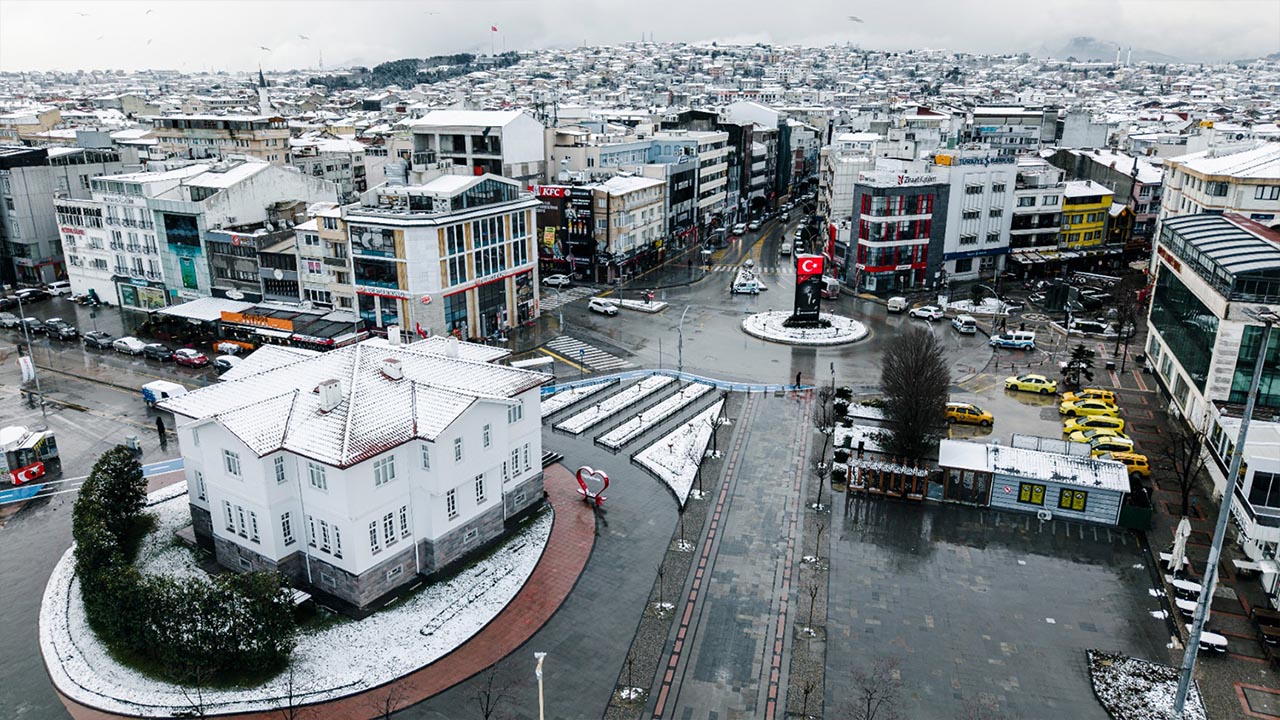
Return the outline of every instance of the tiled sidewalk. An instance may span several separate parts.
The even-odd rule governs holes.
[[[595,514],[581,501],[574,475],[561,465],[557,464],[544,469],[544,482],[555,517],[550,537],[539,563],[514,600],[488,625],[463,645],[444,657],[400,679],[393,687],[399,698],[396,707],[401,710],[427,699],[484,670],[522,645],[556,612],[576,583],[591,553],[595,536]],[[333,701],[312,706],[315,714],[328,720],[365,720],[383,715],[376,707],[392,694],[392,686],[387,685]],[[63,697],[64,704],[75,720],[109,720],[125,717],[82,706]],[[282,710],[216,716],[240,720],[279,720]]]

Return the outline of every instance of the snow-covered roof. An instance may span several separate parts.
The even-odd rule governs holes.
[[[222,311],[233,312],[241,312],[253,306],[253,303],[232,300],[226,298],[202,297],[181,304],[164,307],[157,311],[160,314],[203,321],[220,320]]]
[[[223,374],[219,379],[225,382],[255,375],[318,355],[319,351],[288,346],[264,345],[242,359],[239,363]]]
[[[1118,461],[1064,455],[1058,453],[1001,445],[968,442],[943,439],[939,449],[939,466],[946,468],[968,469],[1029,479],[1127,493],[1130,485],[1126,466]]]
[[[524,114],[520,111],[474,111],[452,110],[438,110],[429,112],[421,118],[406,123],[415,128],[474,126],[486,127],[491,126],[505,126]]]
[[[187,181],[188,185],[194,186],[225,189],[233,186],[273,166],[269,163],[257,161],[247,161],[222,170],[215,171],[211,169]]]
[[[635,176],[615,176],[597,186],[612,195],[620,195],[640,190],[664,185],[665,183],[661,180],[651,178]]]
[[[1090,180],[1066,181],[1064,192],[1064,196],[1068,198],[1083,197],[1101,195],[1114,195],[1113,191],[1102,184]]]
[[[260,456],[279,450],[292,452],[333,466],[346,467],[414,439],[433,440],[475,401],[506,401],[549,380],[546,374],[420,350],[411,346],[376,343],[360,343],[255,373],[242,372],[236,377],[165,401],[161,407],[178,415],[221,424]],[[327,380],[340,381],[342,401],[329,412],[322,412],[318,385]],[[382,371],[387,360],[397,360],[403,377],[397,380]]]
[[[1265,179],[1280,179],[1280,144],[1266,143],[1252,149],[1228,154],[1215,154],[1214,149],[1173,158],[1169,161],[1196,172],[1207,175],[1229,176],[1234,178]]]

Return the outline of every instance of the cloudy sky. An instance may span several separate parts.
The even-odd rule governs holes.
[[[38,0],[0,0],[0,70],[123,68],[230,69],[316,67],[322,56],[326,67],[468,51],[488,52],[492,40],[497,50],[560,47],[638,40],[650,31],[657,41],[802,44],[815,45],[850,42],[873,49],[943,48],[972,52],[1014,52],[1061,48],[1073,36],[1082,35],[1197,61],[1252,57],[1280,51],[1280,0],[1071,0],[1047,2],[1016,0],[914,0],[888,3],[851,0],[697,0],[265,0]]]

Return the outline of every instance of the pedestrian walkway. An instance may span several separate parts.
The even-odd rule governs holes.
[[[758,275],[795,275],[795,268],[786,264],[781,266],[773,266],[754,268],[754,272]],[[724,273],[737,272],[741,266],[733,264],[717,264],[710,269],[711,272]]]
[[[632,363],[570,336],[561,335],[546,343],[545,348],[565,360],[585,366],[595,372],[607,372],[635,367]]]
[[[296,716],[303,717],[314,713],[317,717],[359,720],[382,716],[389,698],[395,697],[394,708],[405,709],[437,694],[479,673],[516,650],[547,622],[565,600],[580,576],[590,555],[595,540],[595,513],[579,499],[575,476],[561,464],[555,464],[544,469],[544,482],[555,517],[550,537],[538,565],[512,602],[475,636],[444,657],[388,685],[298,710]],[[75,720],[109,720],[123,717],[82,706],[63,697],[63,702]],[[238,720],[274,720],[291,715],[286,711],[218,715]]]
[[[586,297],[593,296],[598,289],[590,286],[575,286],[563,290],[547,287],[540,290],[539,306],[542,313],[554,311],[561,306]]]

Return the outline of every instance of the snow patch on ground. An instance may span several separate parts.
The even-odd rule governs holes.
[[[618,449],[665,420],[713,389],[711,385],[696,382],[688,385],[679,392],[647,410],[636,415],[598,439],[601,444],[611,449]]]
[[[617,393],[555,425],[555,428],[569,432],[576,435],[610,417],[620,411],[642,400],[677,380],[671,377],[657,375],[646,378],[622,391]]]
[[[363,620],[343,622],[315,632],[301,633],[291,659],[295,699],[308,703],[334,699],[387,683],[433,662],[469,640],[510,603],[536,567],[550,534],[553,515],[547,512],[533,520],[489,556],[450,579],[432,585]],[[75,574],[73,548],[66,552],[48,580],[41,609],[39,630],[42,653],[55,686],[75,701],[110,712],[146,717],[170,717],[192,709],[181,687],[152,679],[117,663],[89,627]],[[214,714],[272,710],[287,694],[288,672],[252,689],[203,691],[205,711]],[[185,494],[155,506],[160,522],[156,532],[145,541],[142,564],[147,572],[189,571],[168,539],[187,505]]]
[[[1175,720],[1174,703],[1178,682],[1178,669],[1122,655],[1088,650],[1090,673],[1095,694],[1104,708],[1114,720]],[[1197,685],[1193,682],[1189,689],[1182,720],[1206,720],[1207,716]]]
[[[654,474],[671,488],[682,507],[687,502],[699,466],[711,437],[712,431],[711,422],[722,410],[724,400],[718,400],[705,410],[638,453],[634,458],[636,462]]]
[[[150,510],[157,520],[155,529],[143,539],[134,565],[142,574],[184,577],[206,576],[200,568],[192,549],[180,542],[173,533],[191,523],[191,517],[185,492],[178,494],[167,492],[168,497],[153,505]],[[169,491],[171,486],[159,490],[157,494]]]
[[[864,443],[864,450],[872,452],[884,452],[883,448],[877,443],[876,438],[883,429],[878,427],[859,425],[854,425],[849,427],[837,426],[834,432],[833,443],[835,447],[851,448],[856,449],[860,440]]]
[[[852,343],[865,337],[869,333],[864,324],[851,318],[829,313],[821,313],[820,318],[831,323],[831,327],[810,329],[785,327],[783,323],[792,315],[787,311],[767,311],[748,316],[742,323],[743,331],[755,337],[774,342],[797,345],[825,346]]]
[[[541,414],[544,418],[598,392],[617,384],[617,379],[600,383],[561,390],[541,400],[540,405]]]
[[[648,313],[658,313],[668,307],[668,303],[664,301],[660,301],[646,302],[641,300],[627,299],[621,299],[605,298],[626,309]]]

